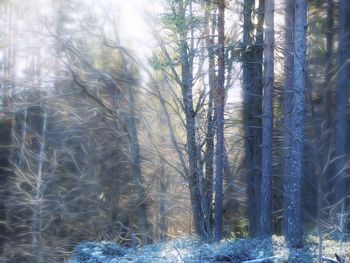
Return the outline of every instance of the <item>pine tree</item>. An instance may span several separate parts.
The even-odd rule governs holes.
[[[263,44],[263,24],[264,14],[261,9],[263,6],[263,0],[259,2],[258,22],[256,32],[256,38],[253,37],[254,27],[252,21],[252,12],[254,8],[254,1],[250,0],[245,0],[243,11],[243,51],[242,58],[243,78],[242,82],[243,86],[243,115],[244,137],[244,154],[247,184],[248,208],[249,232],[252,237],[259,233],[260,203],[261,171],[261,163],[262,159],[260,146],[262,142],[261,122],[262,106],[261,102],[262,90],[262,66]]]
[[[224,166],[223,162],[225,153],[224,150],[224,116],[225,94],[225,0],[218,0],[218,44],[219,48],[218,55],[218,74],[216,94],[215,103],[215,118],[217,138],[215,159],[216,161],[215,192],[215,227],[214,231],[216,240],[222,240],[222,229],[223,221],[222,217],[223,211],[222,207],[223,201],[223,195],[222,191],[223,185],[223,176]]]
[[[265,0],[265,28],[264,37],[265,35],[264,44],[264,76],[263,97],[262,108],[263,106],[262,125],[262,137],[263,141],[262,146],[262,178],[260,194],[261,192],[261,201],[260,210],[261,208],[260,228],[263,235],[270,235],[272,232],[272,161],[272,147],[273,117],[274,78],[274,0]]]
[[[291,140],[291,154],[288,167],[290,167],[290,178],[288,178],[288,185],[286,185],[285,194],[285,207],[284,230],[286,238],[290,245],[295,246],[300,246],[302,241],[302,222],[301,191],[301,182],[303,174],[304,143],[305,111],[306,81],[306,43],[307,21],[307,0],[295,0],[294,38],[294,58],[293,81],[293,99],[291,117],[291,128],[292,133]]]

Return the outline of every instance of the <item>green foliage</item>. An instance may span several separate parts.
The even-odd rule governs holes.
[[[161,21],[167,29],[171,32],[180,33],[186,30],[187,26],[186,18],[183,16],[177,16],[173,14],[163,14],[161,17]]]

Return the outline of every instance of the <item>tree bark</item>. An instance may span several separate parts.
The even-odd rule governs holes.
[[[181,70],[182,92],[186,123],[185,124],[187,142],[186,143],[188,153],[189,165],[189,172],[188,179],[192,211],[195,230],[198,236],[203,239],[208,239],[208,236],[205,230],[205,224],[203,212],[201,206],[200,190],[198,169],[197,154],[196,131],[195,123],[196,121],[196,114],[193,108],[193,62],[188,51],[189,50],[194,51],[188,47],[187,40],[187,31],[183,30],[180,35],[180,58]],[[179,1],[179,18],[181,21],[185,21],[185,10],[183,0]]]
[[[325,58],[326,62],[325,77],[323,99],[323,107],[325,116],[325,120],[321,128],[320,143],[321,141],[321,171],[318,176],[317,195],[318,204],[317,213],[317,218],[319,241],[319,252],[318,256],[320,263],[323,257],[323,232],[324,227],[322,223],[324,215],[328,212],[324,212],[325,205],[329,206],[331,199],[330,201],[327,197],[331,190],[331,184],[324,184],[325,181],[329,182],[331,175],[331,167],[330,163],[332,131],[333,124],[334,108],[332,101],[332,88],[331,88],[333,64],[332,62],[333,58],[334,31],[334,4],[333,0],[327,0],[326,13],[327,13],[326,22],[326,51]]]
[[[273,108],[274,86],[274,0],[265,0],[265,23],[264,56],[264,77],[263,96],[262,135],[263,140],[262,147],[262,168],[261,201],[260,229],[262,235],[270,235],[272,232],[272,191],[271,187],[272,181],[272,143],[273,121]]]
[[[285,74],[283,94],[283,129],[284,127],[283,136],[284,153],[283,162],[283,173],[284,203],[283,218],[288,218],[286,206],[288,206],[287,197],[287,193],[288,187],[290,183],[291,173],[291,159],[292,136],[293,136],[292,132],[291,123],[293,107],[292,108],[293,92],[293,78],[294,56],[294,38],[293,34],[294,22],[294,12],[295,0],[290,0],[285,3],[285,47],[284,51],[285,63],[284,68]],[[283,227],[286,229],[287,225]],[[285,220],[284,224],[287,222]]]
[[[44,189],[43,188],[43,170],[44,160],[47,129],[48,124],[47,123],[48,116],[46,108],[44,109],[43,117],[43,121],[40,140],[40,144],[38,156],[38,168],[36,178],[35,195],[34,193],[35,205],[33,211],[33,244],[36,250],[36,259],[38,263],[42,263],[44,259],[43,256],[43,252],[42,248],[43,244],[42,236],[43,224],[43,197],[44,199],[43,193]]]
[[[338,65],[337,78],[336,101],[336,115],[334,141],[335,159],[336,157],[335,166],[335,203],[337,206],[337,221],[338,225],[342,221],[341,218],[345,215],[348,208],[346,197],[347,193],[348,193],[346,176],[348,172],[346,168],[346,163],[348,155],[348,105],[350,81],[349,77],[350,71],[350,61],[349,63],[350,55],[350,2],[346,0],[339,0],[339,22],[338,45]],[[343,230],[343,226],[338,226],[342,228]]]
[[[327,11],[326,25],[327,29],[326,34],[326,51],[325,58],[326,62],[324,90],[323,98],[325,117],[325,122],[323,126],[324,141],[322,145],[324,148],[323,152],[324,154],[324,164],[327,165],[328,161],[329,152],[330,152],[331,130],[333,122],[334,110],[332,106],[332,93],[331,85],[333,74],[332,69],[333,71],[333,62],[332,64],[333,57],[334,35],[334,20],[333,16],[334,10],[334,4],[333,0],[327,0],[327,8],[326,13]]]
[[[208,68],[209,72],[208,76],[209,82],[209,89],[207,117],[206,145],[205,156],[205,182],[206,204],[206,227],[209,231],[210,237],[208,238],[212,238],[212,225],[213,217],[212,219],[213,201],[214,169],[213,165],[214,161],[214,147],[215,125],[213,113],[214,94],[217,78],[215,70],[214,37],[216,30],[216,25],[215,18],[211,16],[211,1],[207,1],[206,4],[206,43],[208,50]]]
[[[225,0],[218,0],[218,45],[219,49],[218,58],[218,76],[216,94],[215,106],[216,126],[217,138],[215,158],[216,162],[215,190],[215,223],[214,236],[217,241],[222,239],[223,218],[222,217],[223,193],[222,194],[223,174],[224,143],[224,116],[225,94]]]
[[[135,103],[134,92],[133,88],[130,83],[125,82],[127,83],[127,92],[128,114],[128,126],[130,138],[131,158],[131,163],[134,179],[138,192],[138,198],[137,203],[139,207],[139,219],[141,234],[142,235],[141,239],[143,243],[148,243],[149,226],[147,213],[146,192],[143,180],[142,172],[141,167],[141,158],[139,141],[138,137],[137,122],[135,110]],[[126,65],[127,61],[124,55],[123,51],[121,51],[120,54],[124,74],[129,74],[129,72]],[[117,44],[120,45],[120,41],[118,31],[114,22],[113,24],[114,33],[115,35]]]
[[[302,227],[301,186],[301,182],[303,174],[304,142],[305,99],[306,87],[306,43],[307,21],[307,0],[295,0],[294,40],[294,59],[293,82],[293,107],[291,115],[291,126],[293,134],[291,141],[290,172],[290,179],[287,186],[286,193],[285,221],[284,225],[286,238],[289,244],[293,246],[300,246],[302,241]]]
[[[260,208],[260,203],[259,199],[260,195],[261,169],[261,151],[260,147],[262,139],[261,124],[261,94],[262,90],[261,75],[262,45],[262,32],[259,26],[255,45],[253,45],[254,40],[251,35],[253,31],[252,17],[252,11],[254,7],[254,0],[245,0],[243,12],[244,17],[243,46],[243,108],[244,120],[243,124],[244,128],[244,154],[246,171],[247,185],[248,208],[249,230],[250,236],[256,236],[259,228]],[[260,26],[263,14],[259,13],[258,21]]]
[[[168,227],[167,222],[166,199],[167,189],[165,167],[165,162],[162,156],[159,156],[160,160],[159,165],[160,165],[159,182],[159,229],[160,231],[159,236],[159,240],[162,242],[167,240],[167,233]]]

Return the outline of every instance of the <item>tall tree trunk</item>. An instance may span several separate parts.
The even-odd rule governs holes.
[[[214,185],[213,181],[214,175],[213,177],[214,169],[213,165],[214,159],[214,145],[215,125],[213,113],[213,103],[214,92],[216,84],[215,62],[214,45],[214,37],[216,30],[216,25],[215,16],[211,16],[211,7],[212,9],[211,1],[207,1],[205,6],[206,10],[206,43],[208,50],[208,67],[209,75],[208,73],[209,83],[209,96],[208,100],[207,123],[206,140],[205,161],[205,182],[206,204],[206,213],[207,213],[205,221],[209,236],[210,240],[212,237],[212,215],[213,191],[214,193],[213,185]]]
[[[160,233],[159,237],[160,241],[166,241],[167,237],[167,231],[168,225],[167,227],[166,212],[166,199],[167,189],[165,167],[165,162],[162,156],[160,156],[160,163],[159,184],[159,227]]]
[[[189,47],[187,43],[187,30],[183,30],[180,35],[180,60],[181,68],[182,92],[185,115],[186,142],[189,162],[189,171],[188,180],[191,205],[195,230],[199,237],[203,239],[209,239],[205,229],[205,222],[203,212],[201,206],[200,187],[199,180],[197,153],[196,132],[195,121],[196,123],[196,114],[193,108],[193,60],[190,58],[193,57],[193,53],[189,54],[189,50],[194,53],[193,46]],[[179,18],[181,21],[185,21],[185,10],[183,1],[182,0],[178,2],[179,10]],[[193,26],[191,22],[191,27]]]
[[[43,226],[43,197],[44,199],[43,193],[44,189],[43,188],[43,170],[45,151],[46,147],[45,146],[46,142],[47,128],[47,121],[48,117],[46,109],[44,109],[42,126],[40,142],[38,157],[38,168],[36,177],[35,194],[34,193],[35,204],[33,212],[33,244],[35,248],[36,252],[36,259],[38,263],[44,262],[42,246],[43,246],[42,234]]]
[[[128,119],[129,123],[129,127],[131,147],[131,155],[132,169],[134,177],[138,192],[138,200],[140,219],[140,226],[142,237],[143,243],[148,243],[149,226],[148,221],[147,212],[146,193],[143,181],[142,173],[141,168],[141,159],[139,142],[138,138],[137,129],[135,109],[135,104],[133,88],[128,84],[128,113],[129,117]],[[125,65],[126,62],[122,63]]]
[[[324,165],[328,165],[328,157],[330,153],[330,148],[331,134],[331,130],[333,122],[334,110],[332,104],[332,93],[331,85],[333,74],[333,57],[334,35],[334,20],[333,16],[334,10],[334,4],[333,0],[327,0],[327,5],[326,32],[326,51],[325,58],[326,62],[325,77],[324,90],[323,97],[323,101],[325,116],[325,122],[323,126],[323,131],[322,133],[324,137],[322,145],[324,149],[323,150],[323,159]],[[327,174],[325,177],[328,178]],[[328,171],[325,172],[328,173]]]
[[[223,195],[222,191],[223,177],[223,169],[224,147],[224,116],[225,94],[225,0],[218,0],[218,45],[219,49],[218,58],[218,76],[216,93],[215,104],[216,127],[217,137],[216,149],[215,158],[216,162],[215,191],[215,227],[214,231],[215,235],[215,240],[221,240],[222,238],[223,219],[222,217]]]
[[[291,124],[293,134],[291,139],[290,174],[291,175],[286,189],[286,202],[284,223],[286,239],[290,245],[295,246],[301,245],[302,239],[302,221],[301,192],[301,182],[303,174],[304,142],[305,97],[306,89],[306,43],[307,21],[307,0],[295,0],[294,40],[294,59],[293,82],[293,104]]]
[[[193,215],[194,224],[196,232],[201,238],[206,238],[203,215],[201,207],[199,179],[198,171],[197,154],[197,148],[195,132],[195,113],[193,109],[192,79],[192,75],[190,71],[188,63],[187,46],[185,43],[182,43],[181,52],[182,75],[183,87],[183,101],[185,108],[186,128],[187,146],[189,162],[189,175],[188,175],[191,204]]]
[[[249,232],[251,236],[257,235],[259,227],[260,209],[260,204],[259,200],[260,196],[261,168],[261,151],[260,147],[262,139],[261,126],[261,94],[262,90],[261,81],[262,38],[262,34],[261,29],[257,30],[257,43],[253,46],[253,39],[251,35],[253,31],[252,17],[252,12],[255,0],[245,0],[243,13],[244,17],[243,42],[244,47],[243,60],[243,86],[244,136],[244,149],[247,184],[248,210],[249,228]],[[258,21],[260,26],[263,14],[259,13]],[[261,40],[261,47],[259,45]]]
[[[272,180],[272,143],[273,121],[273,107],[274,85],[274,0],[265,0],[265,34],[264,45],[264,75],[263,98],[262,133],[263,142],[262,145],[262,173],[261,196],[261,202],[260,227],[262,235],[270,235],[272,232],[272,192],[271,188]]]
[[[283,218],[288,218],[286,206],[288,206],[287,197],[287,190],[290,183],[291,173],[291,156],[292,136],[293,136],[291,127],[292,123],[292,114],[293,106],[292,108],[293,94],[293,78],[294,56],[294,39],[293,32],[294,24],[295,0],[285,1],[285,44],[284,55],[285,59],[284,66],[285,76],[283,94],[283,144],[284,148],[283,167],[283,173],[284,203]],[[284,225],[286,222],[284,220]],[[286,229],[286,226],[283,227]]]
[[[34,192],[35,205],[33,211],[33,243],[36,250],[36,259],[38,263],[44,262],[43,247],[43,219],[44,197],[44,170],[43,172],[45,161],[46,141],[48,125],[48,110],[45,104],[42,107],[43,112],[42,115],[42,125],[39,142],[38,163],[38,168],[36,176],[36,184]],[[33,69],[35,80],[36,85],[41,89],[42,88],[41,77],[41,49],[39,48],[34,56],[33,60]]]
[[[27,130],[27,122],[28,110],[26,106],[23,110],[23,117],[21,125],[21,135],[19,143],[20,143],[19,147],[20,147],[19,157],[17,157],[18,159],[18,168],[20,169],[24,169],[25,163],[26,142]]]
[[[2,146],[0,149],[0,223],[0,254],[4,255],[6,251],[4,245],[12,239],[13,234],[14,230],[10,231],[6,225],[7,224],[11,224],[10,220],[10,216],[9,209],[7,208],[9,196],[10,196],[11,192],[9,188],[9,184],[11,176],[14,173],[9,172],[11,167],[10,160],[16,160],[10,157],[15,157],[15,153],[13,145],[13,136],[15,132],[15,123],[14,119],[12,122],[8,119],[2,118],[0,122],[0,143]]]
[[[344,227],[339,225],[348,209],[346,197],[348,193],[347,182],[346,176],[348,172],[346,168],[346,163],[348,155],[348,105],[350,81],[349,77],[350,71],[350,61],[349,63],[350,55],[350,1],[346,0],[339,0],[339,22],[338,45],[338,67],[337,76],[336,105],[336,115],[334,141],[335,159],[336,157],[335,166],[335,202],[337,206],[338,227],[342,228]]]
[[[139,207],[139,221],[141,233],[141,240],[143,244],[148,243],[148,236],[150,228],[148,221],[147,211],[146,192],[143,180],[142,172],[141,167],[141,158],[139,141],[138,136],[137,123],[137,119],[135,111],[135,104],[134,91],[132,85],[126,81],[127,89],[128,118],[128,126],[130,139],[131,157],[131,162],[134,179],[137,188],[138,194],[138,198],[137,203]],[[120,53],[121,63],[123,67],[123,74],[130,74],[127,65],[127,61],[122,50]],[[115,21],[114,20],[113,27],[117,45],[120,45],[119,33],[117,29]]]
[[[321,143],[321,172],[318,176],[317,199],[318,200],[317,217],[319,241],[319,261],[322,262],[323,252],[323,216],[326,214],[323,210],[325,206],[329,206],[331,200],[325,196],[331,192],[331,184],[327,183],[325,188],[324,182],[329,182],[331,175],[331,168],[330,164],[332,131],[334,111],[334,107],[332,101],[332,87],[331,83],[333,74],[333,55],[334,33],[333,34],[334,26],[334,0],[327,0],[326,13],[327,13],[326,24],[326,51],[325,58],[326,62],[325,77],[323,96],[323,107],[325,116],[325,120],[321,127],[321,137],[320,135]]]

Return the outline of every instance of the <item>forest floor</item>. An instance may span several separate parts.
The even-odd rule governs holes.
[[[284,238],[279,236],[274,236],[270,239],[251,238],[235,240],[226,240],[219,243],[205,243],[193,238],[182,238],[158,244],[149,245],[135,249],[121,247],[113,243],[107,243],[90,242],[79,245],[74,252],[74,256],[68,263],[179,263],[197,263],[230,262],[238,263],[249,262],[293,262],[304,263],[317,262],[318,250],[318,238],[313,236],[308,236],[305,240],[303,248],[289,248],[286,244]],[[323,247],[323,252],[324,256],[335,259],[334,253],[339,253],[339,243],[332,240],[324,240]],[[343,243],[343,247],[345,262],[350,262],[350,243]]]

